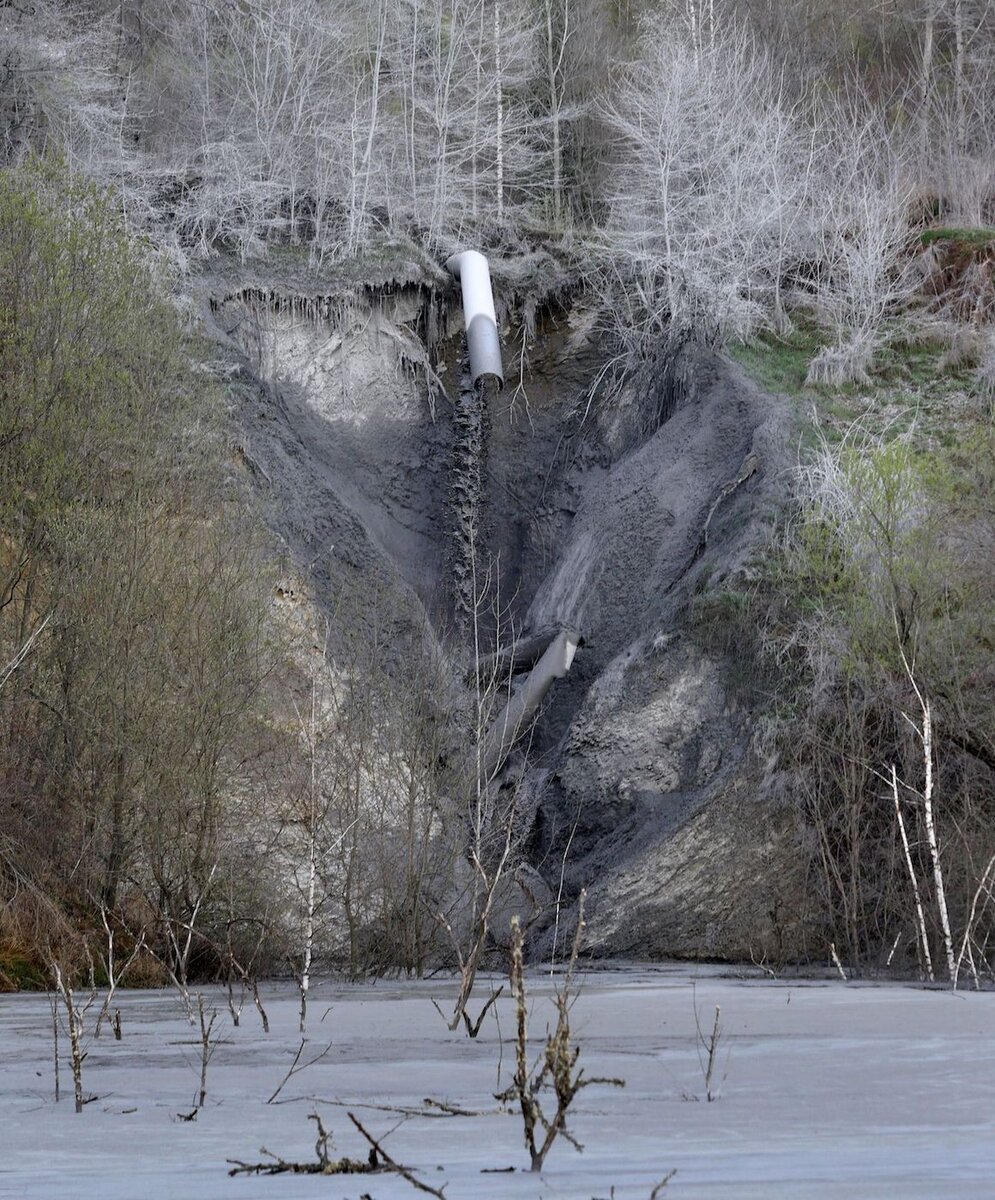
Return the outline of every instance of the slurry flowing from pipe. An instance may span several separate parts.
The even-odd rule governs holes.
[[[467,251],[449,258],[446,268],[460,279],[470,364],[470,374],[477,399],[482,399],[489,392],[488,379],[503,385],[503,371],[493,296],[487,259],[477,251]],[[486,779],[490,780],[500,768],[514,743],[532,720],[554,680],[565,675],[569,669],[580,639],[572,630],[560,629],[553,637],[524,682],[517,688],[488,732],[483,763]]]

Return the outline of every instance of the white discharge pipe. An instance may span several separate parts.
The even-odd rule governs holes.
[[[526,679],[509,699],[503,710],[487,732],[482,762],[485,778],[489,781],[500,768],[515,742],[524,731],[537,712],[545,696],[556,679],[564,677],[570,669],[581,638],[573,629],[563,629],[551,639],[547,648]]]
[[[504,378],[499,339],[488,262],[484,255],[476,251],[464,251],[448,259],[445,264],[447,269],[460,280],[466,333],[469,351],[471,378],[475,385],[482,376],[494,376],[503,387]]]

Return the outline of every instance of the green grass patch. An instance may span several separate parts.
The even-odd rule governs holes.
[[[908,315],[886,326],[866,381],[837,387],[804,385],[809,363],[830,336],[818,327],[801,325],[787,338],[779,339],[767,334],[748,344],[734,343],[727,347],[728,352],[763,390],[786,395],[793,401],[797,419],[798,448],[803,458],[826,442],[833,444],[846,437],[856,421],[870,433],[878,433],[887,440],[911,432],[916,445],[936,453],[947,453],[967,422],[975,420],[971,398],[976,392],[975,372],[970,359],[956,359],[952,364],[950,332],[924,318],[920,323]]]
[[[730,343],[727,349],[731,357],[742,365],[759,385],[769,391],[797,396],[806,391],[805,382],[810,362],[827,341],[825,333],[817,329],[799,326],[783,339],[770,335],[763,335],[754,341]]]
[[[920,235],[921,243],[925,246],[941,241],[950,242],[971,246],[984,246],[995,243],[995,229],[987,228],[970,228],[943,227],[924,230]]]

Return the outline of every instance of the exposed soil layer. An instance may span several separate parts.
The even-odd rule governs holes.
[[[784,484],[786,413],[780,402],[759,392],[736,367],[711,352],[686,346],[662,353],[636,377],[616,382],[589,308],[582,301],[538,310],[525,348],[519,326],[503,328],[508,385],[490,398],[480,464],[464,479],[459,413],[463,346],[458,317],[428,289],[408,288],[333,305],[235,289],[228,282],[213,295],[208,318],[236,379],[242,454],[267,501],[272,524],[327,604],[349,587],[392,597],[393,637],[400,655],[408,632],[429,625],[456,660],[464,653],[454,585],[454,517],[472,490],[479,570],[493,572],[504,640],[570,624],[585,638],[568,676],[553,687],[534,733],[527,768],[539,796],[529,846],[532,864],[567,903],[587,886],[591,944],[602,954],[739,956],[795,953],[800,937],[797,913],[787,918],[794,831],[789,815],[776,811],[751,750],[751,720],[730,680],[739,665],[705,652],[686,631],[689,597],[746,569]],[[532,929],[536,949],[550,951],[556,922]]]

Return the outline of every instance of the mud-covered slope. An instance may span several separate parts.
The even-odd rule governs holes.
[[[730,683],[737,664],[706,652],[686,630],[689,597],[743,567],[762,532],[782,484],[784,411],[721,357],[685,345],[612,390],[590,311],[580,301],[539,311],[533,339],[523,355],[519,328],[505,323],[509,386],[491,401],[483,466],[479,550],[496,580],[505,639],[569,624],[585,637],[570,674],[551,691],[531,741],[527,770],[539,800],[527,849],[533,865],[568,906],[587,887],[590,943],[596,951],[632,956],[790,953],[798,937],[782,895],[790,890],[791,822],[774,808],[751,752],[751,720]],[[459,621],[453,610],[454,401],[460,386],[462,343],[459,327],[432,291],[414,288],[331,303],[228,286],[213,294],[209,320],[238,381],[241,448],[267,502],[272,522],[325,599],[355,588],[391,597],[398,647],[410,629],[428,624],[455,657],[460,654]],[[554,924],[549,912],[532,929],[537,949],[550,951]]]
[[[583,629],[588,640],[580,668],[556,694],[550,715],[559,737],[551,757],[551,777],[538,817],[533,854],[546,863],[547,876],[562,876],[567,896],[588,888],[589,943],[597,952],[635,956],[675,954],[738,958],[790,955],[800,943],[800,915],[790,904],[796,894],[794,824],[791,813],[781,810],[753,752],[753,717],[736,682],[750,664],[709,650],[688,626],[690,599],[748,571],[751,556],[766,537],[784,479],[787,413],[725,361],[694,354],[683,365],[688,383],[674,416],[602,476],[588,479],[562,558],[534,602],[537,624],[554,615]]]

